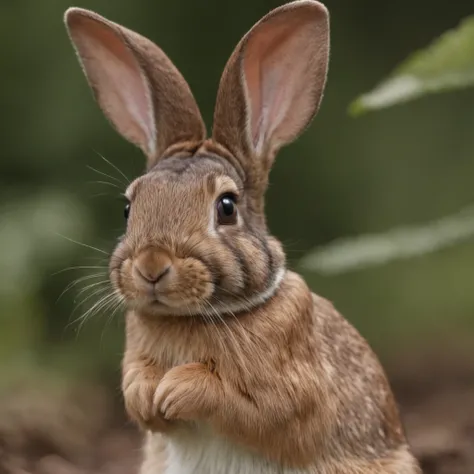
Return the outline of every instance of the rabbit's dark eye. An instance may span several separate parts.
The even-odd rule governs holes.
[[[124,215],[125,219],[128,219],[130,211],[130,207],[131,207],[130,203],[127,203],[124,209]]]
[[[219,198],[217,203],[217,207],[218,223],[221,225],[231,225],[237,223],[237,213],[236,198],[231,194],[227,194]]]

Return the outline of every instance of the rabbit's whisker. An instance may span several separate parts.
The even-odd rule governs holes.
[[[205,317],[206,321],[210,322],[210,330],[215,329],[213,333],[217,338],[224,352],[229,349],[225,347],[225,345],[219,330],[213,316],[214,309],[210,303],[206,302],[208,307],[212,311],[209,313],[207,309],[208,308],[201,308],[204,312],[203,316]]]
[[[84,305],[84,303],[93,297],[104,293],[105,292],[111,290],[107,287],[103,287],[105,288],[101,288],[97,289],[78,303],[77,304],[74,300],[75,306],[70,316],[70,318],[72,318],[77,310],[82,306]],[[66,329],[75,324],[79,321],[80,317],[73,319],[66,325]]]
[[[123,296],[116,294],[117,298],[115,302],[109,309],[110,313],[107,317],[106,322],[101,334],[101,343],[102,343],[105,331],[113,320],[115,315],[119,310],[123,308],[123,304],[124,300]]]
[[[117,297],[115,293],[112,292],[107,294],[100,299],[88,310],[79,317],[76,322],[80,320],[80,325],[79,330],[83,325],[88,319],[109,306],[109,305],[115,301]]]
[[[106,177],[119,184],[126,187],[127,185],[127,183],[125,183],[121,180],[113,176],[99,170],[89,165],[86,165],[87,168],[97,173],[102,176]]]
[[[94,150],[97,155],[108,164],[113,168],[120,173],[120,174],[127,182],[129,185],[131,182],[131,181],[120,168],[109,160],[107,159],[100,153],[95,150]]]
[[[77,304],[75,309],[74,309],[72,314],[74,315],[74,314],[78,308],[82,306],[89,300],[93,297],[105,292],[106,291],[110,291],[110,286],[106,286],[95,290],[89,295],[83,299],[78,303]]]
[[[102,181],[98,180],[100,181],[90,181],[87,183],[92,184],[101,184],[113,187],[122,191],[123,188],[122,187],[117,185],[117,184],[106,181]]]
[[[108,256],[109,255],[108,252],[105,251],[97,248],[93,246],[76,241],[75,240],[61,234],[57,233],[56,235],[57,235],[71,242],[84,247],[87,248],[94,250],[100,253],[104,254]]]
[[[81,277],[68,284],[64,290],[62,292],[58,298],[56,302],[57,303],[61,298],[65,294],[71,289],[78,284],[82,282],[87,280],[106,276],[106,272],[100,272],[102,273],[98,273]]]
[[[77,297],[78,297],[82,295],[85,292],[100,285],[108,284],[109,283],[107,280],[103,280],[98,282],[92,283],[86,286],[79,291],[78,290]]]
[[[108,267],[104,265],[105,266],[74,266],[63,269],[52,274],[52,276],[53,276],[69,271],[80,269],[107,269]]]

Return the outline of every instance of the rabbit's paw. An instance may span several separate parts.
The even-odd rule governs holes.
[[[222,389],[219,378],[208,364],[198,363],[190,363],[184,365],[178,366],[171,369],[165,374],[159,384],[154,397],[154,405],[166,420],[178,420],[193,421],[207,418],[213,410],[222,394]]]
[[[125,406],[127,412],[132,419],[140,425],[143,429],[147,430],[164,432],[169,429],[169,422],[163,418],[160,412],[155,409],[153,401],[155,392],[159,382],[138,377],[135,377],[124,389],[123,393]]]

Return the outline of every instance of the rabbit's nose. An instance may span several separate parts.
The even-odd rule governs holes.
[[[170,258],[166,253],[152,249],[147,249],[139,254],[133,262],[133,274],[134,278],[148,283],[155,284],[163,278],[170,270],[172,266],[172,262]]]

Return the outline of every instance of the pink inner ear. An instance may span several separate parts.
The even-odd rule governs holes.
[[[294,138],[306,124],[315,111],[315,75],[325,75],[324,62],[326,60],[324,50],[325,45],[324,28],[320,28],[320,18],[309,15],[307,10],[292,11],[259,25],[250,38],[244,56],[244,72],[250,104],[250,126],[253,143],[257,152],[262,151],[263,147],[268,144],[277,146]]]
[[[280,51],[282,40],[284,40],[285,24],[269,28],[264,28],[256,33],[246,52],[245,67],[245,76],[251,103],[251,127],[254,146],[258,147],[258,142],[262,140],[268,127],[268,121],[271,117],[272,110],[268,109],[277,107],[278,103],[272,104],[274,98],[276,103],[282,100],[282,93],[278,94],[282,73],[281,66],[278,62],[278,54]]]
[[[87,75],[105,113],[122,135],[139,146],[149,155],[153,155],[156,147],[156,131],[150,92],[148,84],[134,56],[119,36],[110,27],[88,18],[83,18],[77,27],[71,29]]]

